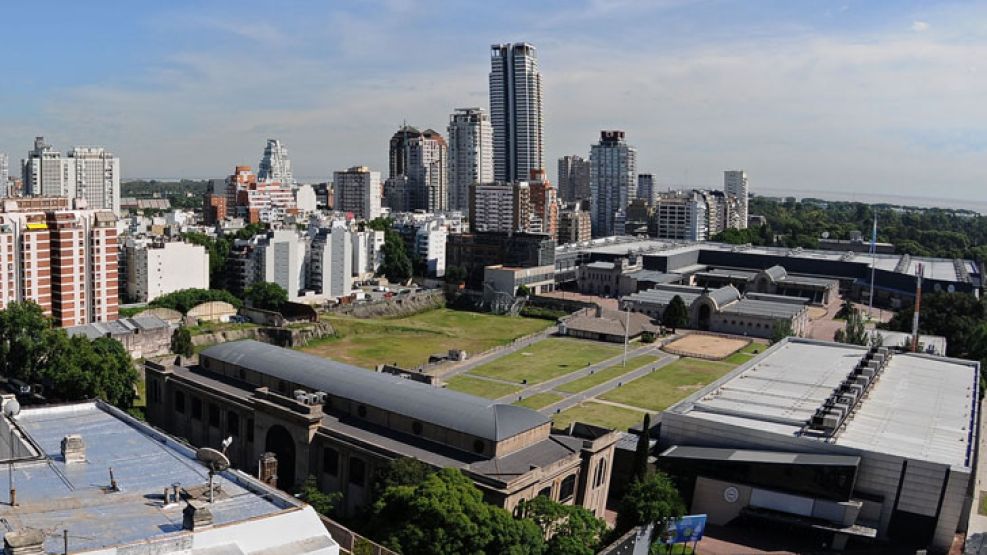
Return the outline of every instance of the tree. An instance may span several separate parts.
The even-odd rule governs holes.
[[[191,333],[186,326],[180,326],[173,332],[171,340],[171,352],[187,357],[191,357],[194,353],[191,335]]]
[[[947,355],[954,357],[979,359],[974,339],[980,327],[987,322],[987,312],[983,301],[967,293],[953,293],[942,292],[923,295],[919,325],[919,333],[944,336],[947,341]],[[914,307],[901,309],[884,327],[888,329],[911,333]]]
[[[0,373],[9,378],[15,378],[27,381],[35,379],[40,370],[46,366],[50,352],[50,342],[53,331],[50,320],[45,316],[41,307],[33,301],[11,302],[5,310],[0,311]]]
[[[685,511],[685,506],[672,480],[662,472],[658,471],[649,475],[645,480],[636,480],[632,482],[621,502],[621,506],[618,515],[616,529],[618,533],[622,533],[636,526],[654,524],[660,529],[668,519],[677,518],[683,515]]]
[[[136,396],[135,388],[139,375],[129,354],[119,341],[103,337],[91,340],[82,335],[68,337],[63,330],[54,330],[51,340],[51,362],[40,371],[41,380],[49,387],[48,396],[65,401],[76,401],[99,398],[123,409],[130,409]]]
[[[389,487],[373,505],[369,521],[370,535],[389,548],[408,555],[423,553],[445,555],[468,553],[491,553],[521,555],[544,553],[545,542],[541,531],[535,523],[528,519],[515,519],[506,511],[485,502],[481,491],[458,469],[446,468],[429,475],[418,486],[402,485]]]
[[[400,457],[390,461],[379,473],[372,486],[373,498],[379,497],[389,488],[400,486],[416,486],[420,484],[434,472],[433,468],[417,459],[409,457]]]
[[[276,283],[264,281],[260,281],[251,285],[245,290],[244,295],[245,299],[255,308],[278,311],[288,300],[288,293],[283,287]]]
[[[242,301],[227,291],[212,289],[201,289],[192,288],[175,291],[158,297],[148,304],[153,307],[159,307],[172,309],[185,314],[192,308],[203,303],[217,301],[226,302],[239,309],[243,305]]]
[[[401,283],[405,282],[412,277],[413,271],[412,265],[405,248],[403,240],[398,233],[390,229],[385,232],[385,241],[383,249],[383,261],[380,269],[380,273],[387,277],[388,280],[397,283]]]
[[[455,285],[457,286],[465,282],[467,275],[467,271],[461,266],[453,265],[446,268],[444,278],[445,282],[451,285]]]
[[[581,506],[561,504],[541,495],[524,504],[519,516],[531,520],[540,527],[544,536],[548,538],[547,553],[554,555],[594,555],[607,530],[606,522],[598,518],[591,512]]]
[[[315,476],[309,475],[299,490],[298,494],[300,498],[310,505],[319,513],[329,517],[343,497],[341,492],[325,493],[319,489],[317,480]]]
[[[650,447],[650,414],[646,414],[643,418],[642,432],[637,441],[634,459],[634,471],[633,478],[638,481],[643,480],[647,477],[649,469],[648,463]]]
[[[852,307],[847,317],[845,327],[836,331],[834,340],[838,342],[856,345],[868,345],[869,341],[868,334],[864,326],[864,322],[862,312]]]
[[[522,284],[518,286],[515,295],[517,297],[528,297],[530,294],[530,289],[526,284]]]
[[[772,335],[770,340],[771,344],[777,343],[790,336],[794,335],[791,322],[787,320],[780,320],[775,322],[772,328]]]
[[[662,315],[662,324],[667,327],[672,329],[673,334],[677,328],[686,326],[688,322],[688,310],[683,300],[679,295],[675,295],[665,309]]]

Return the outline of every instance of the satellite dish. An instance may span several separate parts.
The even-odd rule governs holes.
[[[17,416],[19,414],[21,407],[19,403],[16,399],[12,399],[4,405],[3,410],[4,415],[10,418]]]
[[[222,452],[208,447],[204,447],[197,450],[196,454],[196,458],[210,469],[211,472],[221,472],[227,470],[230,466],[230,461]]]

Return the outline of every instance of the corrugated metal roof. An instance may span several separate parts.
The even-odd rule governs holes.
[[[671,458],[708,460],[730,462],[781,464],[837,466],[858,466],[860,462],[860,456],[832,455],[778,451],[770,451],[686,446],[672,445],[659,456]]]
[[[545,424],[549,420],[538,412],[522,407],[497,403],[491,400],[432,386],[396,376],[375,372],[297,351],[278,347],[252,340],[222,343],[205,349],[200,355],[252,370],[263,374],[412,418],[493,441],[499,441]]]

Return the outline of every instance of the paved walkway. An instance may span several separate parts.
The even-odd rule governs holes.
[[[676,356],[662,353],[663,357],[657,361],[644,366],[576,394],[571,394],[561,401],[539,411],[547,415],[574,407],[588,400],[603,394],[620,386],[655,371],[679,358]],[[633,407],[599,400],[602,402],[639,411],[643,413],[648,411],[639,407]]]
[[[480,354],[460,363],[447,364],[433,369],[428,373],[444,380],[469,371],[488,362],[515,352],[552,336],[558,332],[558,327],[554,325],[537,334],[514,342],[501,348]]]

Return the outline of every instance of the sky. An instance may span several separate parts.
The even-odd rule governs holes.
[[[326,181],[333,171],[363,164],[387,173],[387,139],[404,122],[445,132],[450,112],[461,106],[488,106],[489,45],[526,40],[537,47],[544,88],[546,164],[554,180],[557,158],[566,154],[586,155],[602,129],[622,129],[638,153],[638,171],[654,173],[661,186],[721,186],[724,169],[746,169],[753,189],[850,192],[984,200],[987,171],[987,2],[832,1],[594,0],[497,1],[397,0],[277,1],[234,0],[147,2],[98,0],[83,3],[54,0],[43,4],[13,1],[4,6],[3,82],[0,86],[0,151],[9,153],[13,170],[40,134],[63,153],[76,145],[102,145],[120,157],[124,177],[223,177],[237,164],[257,165],[267,138],[280,138],[288,149],[296,177]]]

